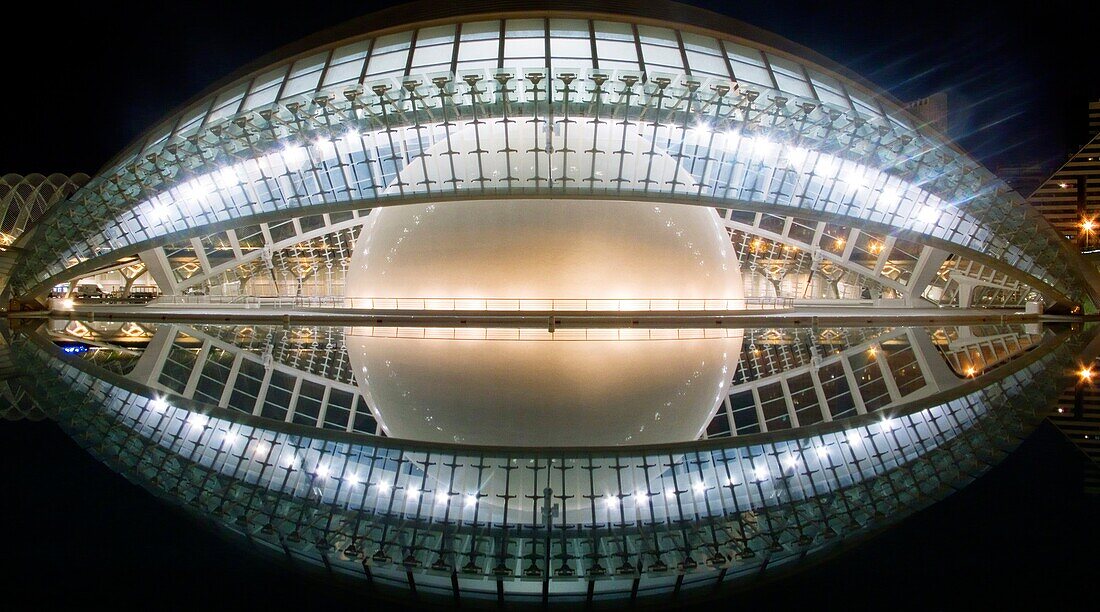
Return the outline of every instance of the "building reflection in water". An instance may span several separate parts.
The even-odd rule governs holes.
[[[420,592],[492,597],[498,584],[522,591],[525,580],[542,577],[560,598],[583,597],[590,583],[612,596],[629,596],[635,578],[651,592],[753,576],[763,568],[791,564],[887,526],[965,484],[1004,456],[1037,422],[1096,352],[1095,329],[1039,324],[876,328],[752,328],[714,338],[608,340],[608,330],[589,331],[601,339],[503,339],[518,331],[120,323],[51,321],[36,329],[5,330],[5,395],[10,412],[46,414],[98,457],[141,485],[204,514],[273,551],[383,584],[415,582]],[[668,420],[699,439],[635,446],[621,438],[634,427],[631,409],[648,418],[653,407],[632,405],[635,385],[666,388],[684,404]],[[576,400],[569,410],[609,411],[592,417],[576,412],[555,415],[550,401],[511,407],[559,383],[527,368],[555,350],[569,369]],[[524,448],[501,410],[534,421],[561,447]],[[474,443],[456,444],[434,438],[415,409],[433,402],[445,434],[493,432]],[[436,376],[436,368],[465,362],[462,376]],[[431,392],[409,397],[403,392],[433,377]],[[697,396],[678,380],[699,380],[708,391]],[[505,384],[519,387],[499,395],[475,391]],[[571,436],[590,446],[568,449]],[[362,367],[381,371],[361,378]]]

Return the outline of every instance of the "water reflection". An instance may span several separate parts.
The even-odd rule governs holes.
[[[554,593],[583,595],[591,580],[604,592],[625,595],[637,581],[610,579],[627,574],[662,589],[682,577],[700,585],[752,575],[877,531],[968,482],[998,460],[1031,430],[1076,373],[1100,351],[1095,329],[1014,325],[945,328],[745,329],[736,373],[704,435],[713,439],[630,447],[556,449],[494,448],[389,439],[329,429],[380,433],[370,403],[360,391],[348,352],[356,334],[342,328],[52,322],[43,328],[6,332],[4,397],[32,403],[103,460],[144,486],[283,554],[352,575],[406,584],[414,573],[418,588],[493,593],[494,583],[522,590],[532,576],[554,581]],[[963,357],[982,360],[982,371],[971,377],[956,371]]]
[[[677,442],[697,439],[727,392],[741,347],[741,330],[563,330],[554,334],[541,330],[504,330],[355,328],[346,331],[346,350],[360,390],[387,433],[400,438],[493,445],[548,446],[595,446]]]
[[[417,440],[517,446],[580,446],[658,443],[779,431],[845,419],[908,403],[954,388],[965,380],[993,370],[1057,334],[1055,329],[1034,323],[937,327],[761,328],[730,330],[564,330],[501,329],[290,327],[263,325],[196,325],[125,322],[52,321],[45,332],[53,342],[88,349],[73,356],[164,393],[285,422]]]

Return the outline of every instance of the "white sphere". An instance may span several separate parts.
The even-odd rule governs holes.
[[[348,333],[348,351],[358,384],[387,433],[395,437],[478,444],[561,446],[671,442],[696,438],[727,391],[740,350],[740,335],[668,340],[453,339],[388,337],[366,328]],[[715,210],[703,206],[565,198],[505,200],[488,199],[388,207],[372,211],[363,227],[347,275],[346,296],[362,298],[518,299],[541,300],[740,300],[745,296],[737,259]],[[657,169],[614,170],[619,176],[647,178],[656,185],[691,184],[692,178],[665,153],[658,153]],[[523,166],[539,163],[532,156],[514,155],[509,169],[501,155],[488,155],[480,170],[487,175],[522,174]],[[444,170],[433,163],[411,164],[399,179],[404,184],[439,183]],[[651,148],[638,134],[599,134],[608,144],[635,152],[634,161]],[[595,136],[580,126],[557,145],[583,151]],[[502,138],[481,134],[481,148],[492,152],[504,148]],[[513,138],[508,145],[519,152],[535,149],[536,143]],[[474,147],[473,138],[457,138],[450,144],[458,150]],[[589,168],[596,175],[611,176],[611,168]],[[438,159],[436,146],[426,152],[431,160]]]
[[[540,200],[484,200],[383,208],[369,214],[350,264],[345,295],[356,297],[387,298],[458,298],[631,300],[742,299],[743,286],[735,255],[713,209],[683,205],[649,205],[624,201]]]

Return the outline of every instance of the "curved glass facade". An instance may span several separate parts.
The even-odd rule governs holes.
[[[1072,266],[1060,240],[1003,183],[930,132],[911,125],[893,104],[819,68],[755,45],[622,21],[536,19],[466,23],[418,29],[331,47],[231,85],[151,132],[140,150],[93,179],[42,231],[15,280],[25,292],[159,244],[247,222],[417,201],[575,193],[588,197],[670,201],[799,214],[918,237],[993,265],[1034,285],[1051,298],[1076,305],[1087,296],[1086,270]],[[614,138],[633,134],[676,159],[693,180],[652,182],[620,175],[596,176],[593,168],[619,165]],[[475,148],[478,139],[514,132],[538,143],[534,149],[500,155]],[[393,179],[407,167],[437,167],[439,182],[400,182]],[[555,146],[568,140],[570,127],[592,135],[580,148]]]
[[[445,600],[571,603],[674,594],[793,568],[886,527],[967,483],[1010,450],[1073,378],[1090,379],[1098,328],[1078,317],[1043,319],[1043,307],[1077,315],[1094,307],[1100,280],[1014,192],[946,140],[861,80],[787,45],[650,18],[567,2],[559,11],[507,8],[420,23],[385,22],[323,36],[222,83],[167,117],[92,179],[38,182],[56,186],[48,206],[0,183],[0,205],[13,201],[0,240],[0,272],[17,306],[30,308],[49,291],[49,314],[18,312],[0,347],[4,417],[49,416],[96,456],[135,482],[272,552],[324,571]]]

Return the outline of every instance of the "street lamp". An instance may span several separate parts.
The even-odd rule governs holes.
[[[1081,231],[1080,234],[1081,246],[1087,248],[1090,244],[1090,240],[1092,235],[1097,228],[1096,222],[1094,218],[1083,218],[1079,225]]]

